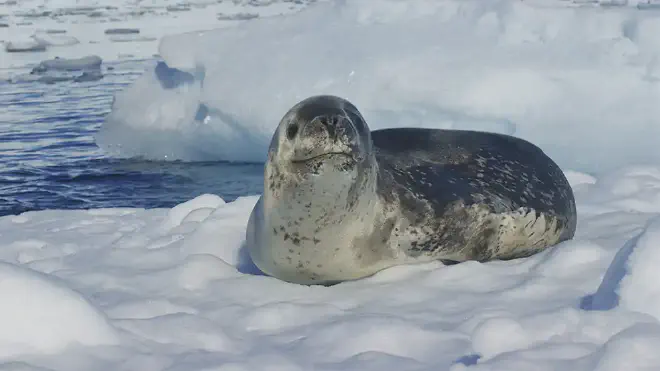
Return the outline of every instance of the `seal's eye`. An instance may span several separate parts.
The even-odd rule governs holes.
[[[298,132],[298,125],[294,123],[291,123],[287,128],[287,137],[289,140],[293,140]]]

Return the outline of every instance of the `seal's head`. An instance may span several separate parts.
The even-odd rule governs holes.
[[[296,104],[283,117],[274,135],[269,149],[267,166],[271,171],[266,170],[266,182],[270,191],[286,198],[287,193],[313,182],[315,190],[319,188],[319,184],[325,183],[329,192],[338,192],[340,187],[345,187],[360,180],[367,173],[366,169],[376,163],[372,150],[370,131],[364,119],[355,106],[346,100],[335,96],[321,95],[308,98]]]
[[[334,96],[322,95],[308,98],[296,104],[283,117],[273,138],[269,151],[269,160],[275,160],[281,165],[287,165],[299,175],[303,177],[317,176],[330,172],[352,172],[357,170],[371,152],[371,143],[370,132],[362,116],[355,106],[346,100]]]

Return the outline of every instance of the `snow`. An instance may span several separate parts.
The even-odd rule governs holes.
[[[503,262],[471,262],[450,266],[434,263],[394,267],[366,279],[326,287],[294,285],[258,273],[243,250],[246,223],[257,196],[243,197],[227,204],[217,195],[205,194],[169,209],[109,209],[31,212],[0,218],[0,293],[5,304],[0,309],[0,326],[8,330],[0,337],[0,361],[6,365],[21,364],[26,369],[74,370],[93,369],[206,370],[439,370],[654,370],[660,366],[657,348],[660,343],[660,292],[656,286],[658,253],[655,248],[660,242],[660,210],[632,200],[647,196],[650,189],[660,189],[660,167],[635,166],[598,177],[573,171],[579,217],[577,237],[530,258]]]
[[[59,352],[72,343],[92,346],[118,343],[116,331],[107,321],[106,317],[83,297],[52,277],[18,265],[0,262],[0,295],[3,299],[3,304],[0,308],[0,317],[5,319],[2,323],[3,332],[0,338],[0,357],[4,358],[31,352]]]
[[[286,3],[257,6],[212,2],[170,3],[154,0],[147,6],[95,1],[85,8],[72,1],[31,1],[0,4],[0,14],[12,9],[0,38],[25,27],[53,38],[45,52],[0,54],[1,67],[38,63],[60,55],[66,63],[87,56],[111,59],[128,52],[147,58],[159,46],[162,59],[117,97],[98,141],[115,155],[188,160],[261,160],[278,120],[295,101],[317,92],[340,94],[357,104],[372,127],[413,126],[483,129],[517,135],[537,143],[560,163],[576,194],[579,218],[576,237],[527,259],[443,266],[440,262],[389,268],[367,279],[326,287],[289,284],[259,273],[243,250],[246,224],[257,195],[226,202],[216,195],[205,194],[169,209],[50,210],[0,217],[0,370],[251,370],[447,370],[604,371],[660,369],[660,290],[657,285],[660,236],[660,167],[657,57],[660,14],[632,1],[623,6],[596,6],[591,1],[353,0],[315,4],[296,14],[239,21],[218,21],[217,14],[272,14],[289,9]],[[110,29],[139,28],[138,37],[166,37],[159,41],[110,42],[103,32]],[[73,23],[81,14],[108,24]],[[181,27],[163,27],[180,14]],[[220,31],[181,32],[219,27]],[[33,25],[20,26],[28,17]]]
[[[516,135],[539,145],[564,168],[596,174],[632,164],[652,164],[660,160],[660,151],[657,146],[660,91],[658,65],[660,13],[634,6],[612,7],[576,6],[568,1],[519,1],[354,0],[316,3],[295,14],[245,22],[230,28],[163,36],[158,51],[168,69],[197,77],[172,87],[164,84],[152,67],[134,85],[117,95],[115,104],[96,141],[113,156],[171,160],[263,161],[272,133],[286,110],[301,99],[319,93],[336,94],[354,102],[372,129],[400,126],[415,126],[486,130]]]

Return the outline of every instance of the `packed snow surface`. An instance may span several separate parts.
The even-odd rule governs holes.
[[[154,159],[262,161],[274,130],[284,113],[298,101],[314,94],[335,94],[349,99],[360,109],[372,129],[405,126],[486,130],[515,135],[536,143],[563,167],[590,172],[612,170],[624,165],[660,161],[657,139],[660,135],[660,68],[658,63],[660,12],[633,6],[588,6],[562,1],[349,0],[316,3],[299,12],[282,17],[270,17],[224,29],[166,36],[161,40],[158,51],[170,73],[195,77],[181,83],[167,86],[153,69],[116,97],[116,103],[96,141],[108,152],[121,157],[139,156]]]
[[[599,178],[567,171],[578,201],[579,225],[576,238],[530,258],[504,262],[469,262],[447,267],[439,263],[394,267],[369,278],[328,287],[295,285],[259,274],[243,250],[246,223],[257,196],[245,197],[229,203],[208,193],[170,209],[105,209],[70,211],[41,211],[0,218],[0,294],[4,298],[0,313],[0,362],[11,369],[32,370],[357,370],[555,370],[656,370],[660,368],[660,291],[658,271],[660,231],[660,167],[626,167]]]

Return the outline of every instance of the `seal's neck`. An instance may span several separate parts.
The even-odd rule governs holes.
[[[295,173],[287,172],[287,176],[282,176],[282,172],[276,167],[272,167],[270,174],[266,175],[267,182],[264,197],[267,206],[272,210],[277,210],[277,214],[288,223],[299,226],[313,224],[316,231],[326,228],[346,228],[345,224],[357,220],[364,220],[374,212],[375,202],[377,198],[377,176],[375,167],[368,167],[353,174],[344,173],[326,174],[316,177],[297,177]]]
[[[285,172],[275,166],[269,167],[266,172],[266,185],[263,197],[265,216],[264,232],[273,235],[269,240],[268,259],[272,264],[268,269],[279,277],[291,277],[299,282],[306,276],[310,283],[357,278],[372,274],[381,269],[385,260],[381,259],[382,233],[373,230],[382,218],[382,204],[377,195],[377,166],[365,166],[355,172],[338,172],[334,174],[327,173],[316,177],[305,177],[295,178],[295,173],[290,171]]]

